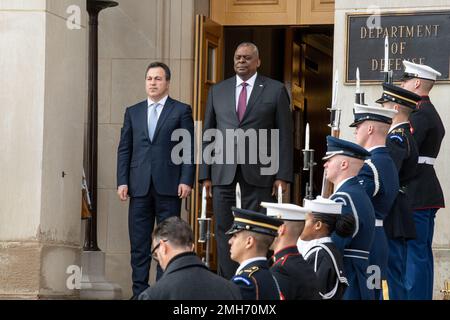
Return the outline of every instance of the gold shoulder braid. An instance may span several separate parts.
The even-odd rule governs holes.
[[[239,272],[239,275],[242,275],[244,273],[249,277],[251,277],[253,274],[254,273],[258,271],[259,269],[259,267],[257,266],[252,266],[252,267],[248,269],[244,269]]]
[[[405,135],[404,130],[404,128],[397,128],[391,131],[392,134],[399,133],[404,136]]]

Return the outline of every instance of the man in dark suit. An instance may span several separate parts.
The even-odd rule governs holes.
[[[257,211],[263,211],[260,206],[261,202],[272,202],[276,191],[280,185],[285,192],[288,183],[292,181],[293,171],[293,140],[292,121],[289,98],[286,89],[282,83],[257,74],[260,61],[257,47],[251,43],[242,43],[237,47],[234,57],[234,67],[236,75],[212,87],[209,92],[204,123],[205,135],[215,129],[214,153],[211,158],[207,153],[209,144],[204,134],[203,151],[204,163],[200,166],[199,179],[207,189],[207,194],[213,197],[213,208],[215,219],[215,233],[217,242],[218,264],[219,274],[228,279],[232,277],[238,265],[230,259],[228,243],[229,237],[224,233],[232,226],[233,218],[230,207],[235,206],[235,187],[238,182],[242,193],[242,207]],[[230,138],[230,132],[238,136]]]
[[[126,109],[118,150],[117,175],[118,195],[123,202],[130,196],[129,215],[129,230],[131,249],[131,259],[133,286],[133,295],[136,296],[148,287],[150,262],[151,234],[155,220],[159,223],[168,217],[180,215],[181,205],[181,199],[186,198],[190,194],[193,183],[195,168],[193,162],[193,125],[192,112],[190,106],[175,100],[168,96],[170,80],[170,70],[166,64],[155,62],[149,65],[146,72],[146,81],[145,86],[148,99]],[[182,141],[190,147],[184,149],[182,154],[183,162],[178,159],[172,159],[171,152],[177,141],[172,141],[171,137],[175,129],[189,133],[190,141]],[[158,267],[158,278],[162,272]]]
[[[148,288],[139,295],[139,300],[241,300],[240,289],[234,284],[211,272],[193,251],[194,245],[193,233],[189,225],[184,221],[178,217],[172,217],[167,219],[156,227],[153,233],[153,239],[154,247],[152,251],[152,256],[160,265],[164,273],[154,286]]]
[[[416,229],[416,239],[408,240],[408,252],[406,278],[406,285],[408,292],[408,298],[414,300],[431,300],[433,294],[434,272],[434,262],[432,248],[435,215],[439,209],[445,207],[443,192],[434,168],[435,161],[439,154],[442,141],[445,134],[445,129],[439,114],[430,100],[429,93],[433,87],[436,80],[441,74],[429,66],[403,61],[405,68],[401,86],[405,89],[414,92],[422,98],[418,103],[416,112],[412,113],[409,119],[412,127],[413,137],[417,144],[419,155],[416,175],[410,184]]]

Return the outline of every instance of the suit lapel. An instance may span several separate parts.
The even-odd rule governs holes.
[[[158,119],[157,125],[155,131],[153,138],[153,141],[156,141],[157,136],[160,130],[168,116],[171,112],[173,110],[173,106],[174,100],[169,97],[168,97],[160,115]],[[147,131],[148,133],[148,128]]]
[[[228,80],[224,93],[225,92],[227,95],[229,91],[232,94],[229,94],[227,100],[228,98],[229,103],[227,105],[231,106],[230,107],[228,111],[229,111],[230,115],[233,119],[235,119],[236,124],[239,125],[239,121],[238,116],[236,110],[236,75]]]
[[[256,79],[254,84],[254,88],[252,90],[251,95],[250,97],[241,123],[245,121],[246,118],[251,111],[260,95],[263,92],[264,88],[264,78],[259,75],[258,75]]]
[[[142,102],[138,109],[138,119],[141,119],[140,123],[144,126],[144,131],[145,129],[146,136],[150,142],[149,136],[148,123],[148,101],[146,100]]]

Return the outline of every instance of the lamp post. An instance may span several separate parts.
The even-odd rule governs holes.
[[[87,177],[91,199],[91,216],[86,220],[85,239],[83,251],[100,251],[97,242],[97,177],[98,155],[98,16],[101,10],[111,7],[115,7],[119,4],[115,1],[87,0],[87,10],[89,14],[89,44],[88,67],[88,134],[87,149],[88,173]]]

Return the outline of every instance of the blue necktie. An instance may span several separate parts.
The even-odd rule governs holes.
[[[150,114],[148,122],[148,127],[150,140],[153,141],[153,138],[155,131],[157,125],[158,117],[157,109],[158,103],[155,103],[151,105],[149,110]]]

